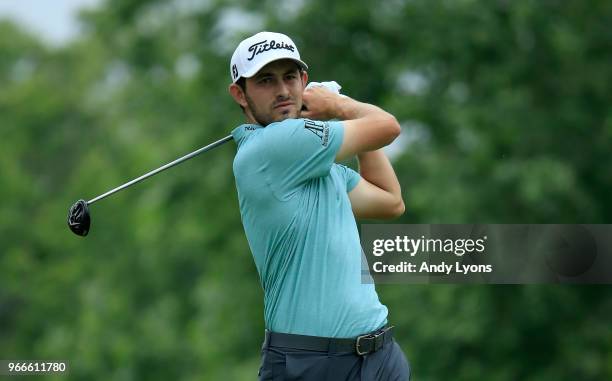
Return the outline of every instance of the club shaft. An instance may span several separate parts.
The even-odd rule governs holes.
[[[201,154],[227,142],[233,138],[232,135],[228,135],[228,136],[190,153],[160,167],[145,174],[126,183],[108,191],[107,192],[96,197],[86,202],[90,205],[111,195],[148,178],[156,174]]]

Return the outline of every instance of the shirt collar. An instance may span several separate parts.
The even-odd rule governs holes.
[[[264,127],[259,125],[253,124],[242,124],[233,130],[231,133],[234,138],[236,142],[240,143],[244,138],[254,131],[264,128]]]

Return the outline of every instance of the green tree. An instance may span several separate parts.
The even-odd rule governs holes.
[[[92,231],[85,240],[71,235],[64,222],[68,206],[78,198],[88,198],[225,135],[242,121],[242,114],[227,94],[229,58],[238,40],[260,29],[284,31],[295,39],[315,81],[337,80],[349,96],[379,105],[395,114],[403,125],[403,148],[393,161],[404,190],[407,211],[399,223],[606,223],[612,209],[607,193],[611,186],[610,168],[612,45],[609,30],[612,8],[609,2],[513,2],[345,1],[278,2],[107,0],[100,8],[83,14],[84,36],[62,49],[50,49],[9,22],[0,22],[0,171],[2,175],[0,224],[0,358],[68,359],[72,367],[69,379],[157,380],[255,379],[263,330],[263,295],[241,226],[231,164],[235,149],[230,143],[91,207]],[[611,290],[604,286],[379,285],[378,289],[418,380],[603,380],[612,377]]]

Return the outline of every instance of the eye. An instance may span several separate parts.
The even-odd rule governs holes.
[[[272,79],[271,77],[265,77],[261,78],[258,82],[260,84],[267,84],[271,83]]]

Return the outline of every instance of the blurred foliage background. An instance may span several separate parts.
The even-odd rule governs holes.
[[[67,46],[53,49],[8,21],[0,21],[0,197],[0,359],[67,359],[72,368],[69,376],[48,379],[93,380],[255,380],[263,331],[263,295],[240,221],[232,171],[233,144],[226,145],[92,207],[92,231],[86,239],[77,238],[65,226],[66,209],[78,198],[89,198],[223,136],[243,121],[241,112],[228,95],[229,59],[236,44],[252,31],[267,30],[286,32],[296,41],[315,81],[337,80],[352,97],[379,105],[398,116],[404,131],[391,153],[408,208],[401,223],[609,223],[612,207],[609,195],[612,185],[612,1],[453,1],[395,0],[376,2],[361,0],[324,1],[106,0],[96,9],[81,13],[83,35]],[[414,380],[612,380],[612,291],[609,286],[533,285],[379,285],[380,298],[389,306],[399,340],[412,366]]]

